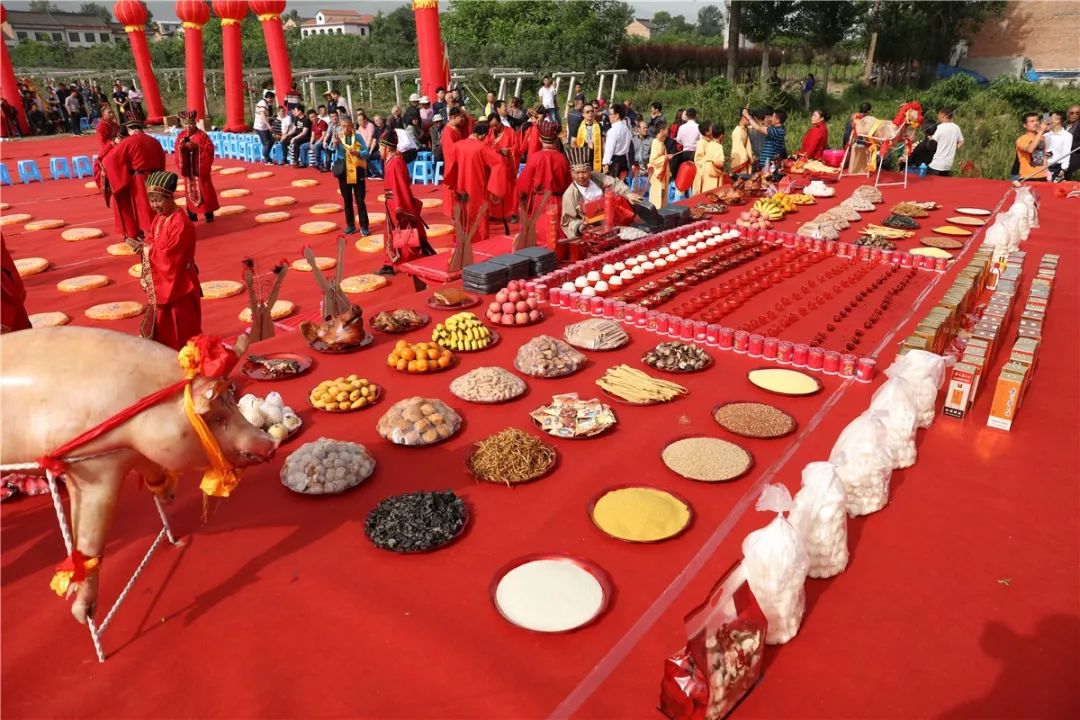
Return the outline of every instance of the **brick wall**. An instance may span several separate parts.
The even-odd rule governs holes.
[[[1011,57],[1020,56],[1030,58],[1036,70],[1080,69],[1080,2],[1073,0],[1010,0],[1002,20],[987,22],[969,42],[968,58]]]

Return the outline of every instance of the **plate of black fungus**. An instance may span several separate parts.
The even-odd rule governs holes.
[[[451,490],[434,492],[414,492],[390,497],[380,502],[368,515],[365,522],[365,534],[374,546],[388,551],[407,554],[429,552],[445,547],[457,539],[464,532],[469,520],[467,508],[463,500]]]

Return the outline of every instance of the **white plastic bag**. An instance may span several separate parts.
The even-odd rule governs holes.
[[[1026,241],[1030,234],[1030,218],[1027,205],[1021,201],[1017,199],[1009,209],[1007,214],[1016,218],[1019,228],[1021,242]]]
[[[999,213],[984,235],[984,244],[992,245],[997,253],[1002,254],[1008,251],[1011,236],[1007,228],[1002,214]]]
[[[869,409],[885,413],[883,418],[887,431],[889,448],[893,457],[894,469],[910,468],[916,461],[917,455],[915,440],[919,410],[914,387],[906,377],[893,377],[884,383],[873,395]]]
[[[797,634],[805,609],[805,581],[808,571],[809,561],[799,533],[782,514],[792,508],[790,493],[784,485],[774,484],[766,487],[757,503],[757,510],[777,512],[777,517],[765,527],[752,532],[744,539],[742,546],[746,576],[751,589],[768,622],[767,644],[784,644]]]
[[[902,377],[910,383],[918,408],[917,426],[921,428],[928,428],[934,421],[938,393],[945,379],[946,362],[944,357],[924,350],[912,350],[894,361],[884,372],[889,378]]]
[[[826,578],[839,574],[846,568],[849,558],[847,534],[846,491],[835,467],[830,462],[811,462],[802,470],[802,487],[794,499],[794,506],[789,515],[789,520],[799,533],[804,543],[809,561],[809,577]]]
[[[845,487],[847,513],[852,517],[873,513],[885,507],[889,498],[889,486],[894,461],[889,450],[887,429],[880,414],[873,411],[867,411],[848,424],[841,433],[831,451],[829,461],[834,465]]]
[[[1030,186],[1024,185],[1016,190],[1017,198],[1025,204],[1028,208],[1028,214],[1029,224],[1032,229],[1039,228],[1038,201],[1036,194]]]

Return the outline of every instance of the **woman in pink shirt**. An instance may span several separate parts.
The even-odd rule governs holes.
[[[817,109],[812,114],[811,125],[802,140],[801,151],[809,159],[822,160],[824,151],[827,147],[828,135],[827,123],[830,117],[828,113],[822,109]]]
[[[362,110],[356,111],[356,131],[364,141],[366,147],[373,148],[374,124],[367,118],[366,113]]]

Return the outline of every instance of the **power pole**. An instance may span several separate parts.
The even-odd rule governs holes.
[[[875,29],[871,35],[867,56],[862,79],[864,85],[869,83],[872,71],[877,40],[877,33]],[[876,21],[880,0],[875,0],[873,15]]]
[[[741,0],[729,0],[728,5],[727,61],[727,79],[729,83],[734,84],[737,76],[738,66],[739,41],[741,20]]]

